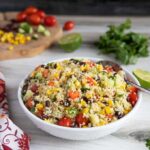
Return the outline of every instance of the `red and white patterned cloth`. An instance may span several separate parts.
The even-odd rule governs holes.
[[[0,73],[0,149],[5,150],[29,150],[30,139],[27,135],[26,133],[25,133],[10,120],[8,116],[8,103],[6,97],[5,80],[5,79],[2,73]]]

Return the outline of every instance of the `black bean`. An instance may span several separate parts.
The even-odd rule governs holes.
[[[45,103],[46,107],[50,107],[50,101],[47,100]]]
[[[43,68],[48,69],[49,69],[49,65],[48,67],[47,65]]]
[[[42,64],[40,67],[44,68],[46,66]]]
[[[66,102],[65,100],[63,105],[66,107],[70,106],[70,101],[66,100]]]
[[[87,63],[80,61],[82,62],[79,62],[80,67],[81,65],[85,65]]]
[[[76,128],[78,127],[77,123],[75,122],[74,121],[71,125],[71,127]]]
[[[115,112],[115,116],[119,119],[123,117],[125,115],[117,111]]]
[[[36,106],[39,102],[40,101],[34,100],[34,106]]]
[[[56,63],[53,65],[54,69],[58,68],[57,67],[57,64]]]
[[[71,61],[75,64],[79,63],[81,61],[74,59],[70,59],[70,61]]]
[[[91,103],[91,100],[84,96],[82,97],[85,102],[89,104]]]

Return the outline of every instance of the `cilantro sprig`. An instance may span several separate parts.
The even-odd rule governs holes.
[[[117,60],[120,60],[122,63],[127,64],[132,64],[136,63],[138,58],[140,57],[144,57],[148,56],[148,37],[145,36],[138,33],[133,32],[129,31],[125,31],[131,28],[131,22],[128,18],[126,21],[118,26],[113,25],[109,25],[108,27],[109,29],[104,35],[100,36],[99,40],[96,44],[99,49],[104,53],[106,54],[111,53],[115,54]]]

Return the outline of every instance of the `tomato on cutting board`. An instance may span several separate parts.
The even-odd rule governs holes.
[[[18,12],[17,19],[16,17],[17,21],[22,22],[26,20],[27,16],[28,15],[24,12],[20,12],[19,14]]]
[[[46,13],[42,10],[38,10],[36,13],[37,15],[41,17],[41,19],[44,19],[46,17]]]
[[[42,20],[41,20],[40,16],[36,15],[38,14],[33,14],[29,16],[27,17],[29,18],[27,18],[30,24],[35,25],[39,25],[40,24]]]
[[[56,25],[57,21],[56,17],[54,16],[46,16],[44,20],[44,25],[47,26],[52,26]]]
[[[33,6],[30,6],[26,8],[25,11],[26,14],[29,15],[36,13],[38,10],[37,8]]]

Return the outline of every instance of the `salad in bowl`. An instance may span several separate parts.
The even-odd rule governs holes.
[[[33,118],[41,122],[46,125],[45,130],[47,131],[48,126],[50,126],[72,132],[77,130],[84,130],[84,134],[82,139],[89,139],[85,138],[86,134],[85,130],[95,130],[110,126],[122,120],[131,113],[136,106],[139,100],[140,94],[136,88],[128,84],[125,80],[125,75],[128,73],[124,70],[115,70],[112,65],[104,66],[97,60],[82,58],[75,58],[73,59],[66,59],[57,61],[53,61],[39,66],[34,69],[21,84],[18,94],[19,94],[19,100],[21,104],[28,113],[33,121]],[[137,83],[138,82],[132,75],[133,80]],[[69,137],[64,135],[64,139]],[[77,139],[73,137],[68,139]],[[61,137],[63,136],[54,134],[55,135]],[[130,79],[131,75],[128,75]],[[50,131],[53,135],[53,131]]]

